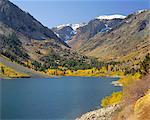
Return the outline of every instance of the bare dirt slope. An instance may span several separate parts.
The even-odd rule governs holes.
[[[29,75],[30,77],[35,78],[50,77],[50,76],[37,72],[33,70],[31,70],[18,64],[14,62],[12,62],[6,58],[5,58],[1,56],[0,57],[0,62],[5,65],[8,66],[18,72]]]

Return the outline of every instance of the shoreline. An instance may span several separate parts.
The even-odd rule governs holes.
[[[112,116],[118,111],[119,111],[121,107],[120,106],[116,104],[116,105],[109,106],[95,110],[85,113],[79,117],[75,118],[75,120],[111,120]]]
[[[55,78],[68,77],[93,77],[106,78],[119,78],[117,79],[121,78],[117,76],[118,77],[114,76],[51,76],[37,77],[28,76],[16,77],[6,77],[8,76],[4,77],[0,76],[0,79],[11,79],[24,78]],[[119,81],[112,81],[111,85],[112,84],[115,85],[115,83],[117,87],[117,82]]]
[[[117,87],[122,87],[123,86],[118,80],[116,81],[112,81],[111,84]]]

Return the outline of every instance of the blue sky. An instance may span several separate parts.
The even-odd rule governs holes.
[[[69,0],[71,1],[67,0],[9,0],[11,1],[25,11],[28,12],[38,20],[44,25],[50,28],[52,27],[60,24],[73,23],[87,22],[97,16],[103,15],[118,14],[127,15],[138,10],[145,9],[150,9],[150,4],[149,0]]]

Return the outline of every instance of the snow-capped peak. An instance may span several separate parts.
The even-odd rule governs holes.
[[[56,26],[57,29],[61,29],[66,26],[70,26],[70,24],[63,24]]]
[[[75,32],[77,28],[82,27],[86,25],[86,23],[80,23],[78,24],[71,24],[72,29],[73,29]]]
[[[63,27],[70,26],[75,32],[77,28],[87,25],[84,23],[80,23],[78,24],[64,24],[56,26],[57,29],[62,29]]]
[[[96,19],[101,19],[99,20],[104,19],[105,19],[109,20],[117,18],[123,19],[127,16],[116,14],[114,15],[105,15],[96,17]]]

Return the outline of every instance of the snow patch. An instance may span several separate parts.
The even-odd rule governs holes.
[[[126,16],[117,14],[113,15],[105,15],[96,17],[96,19],[101,19],[99,20],[105,19],[109,20],[117,18],[123,19],[127,17]]]
[[[107,32],[113,28],[110,27],[106,24],[105,23],[105,28],[100,31],[102,33]]]
[[[70,26],[70,24],[64,24],[56,26],[57,29],[61,29],[66,26]]]
[[[58,34],[55,32],[53,33],[57,35],[57,37],[60,37],[59,34]]]
[[[80,23],[78,24],[71,24],[72,29],[73,29],[75,32],[77,28],[82,27],[86,25],[86,23]]]
[[[63,27],[70,26],[75,32],[77,28],[82,27],[86,25],[85,23],[80,23],[78,24],[64,24],[56,26],[57,29],[62,29]]]

